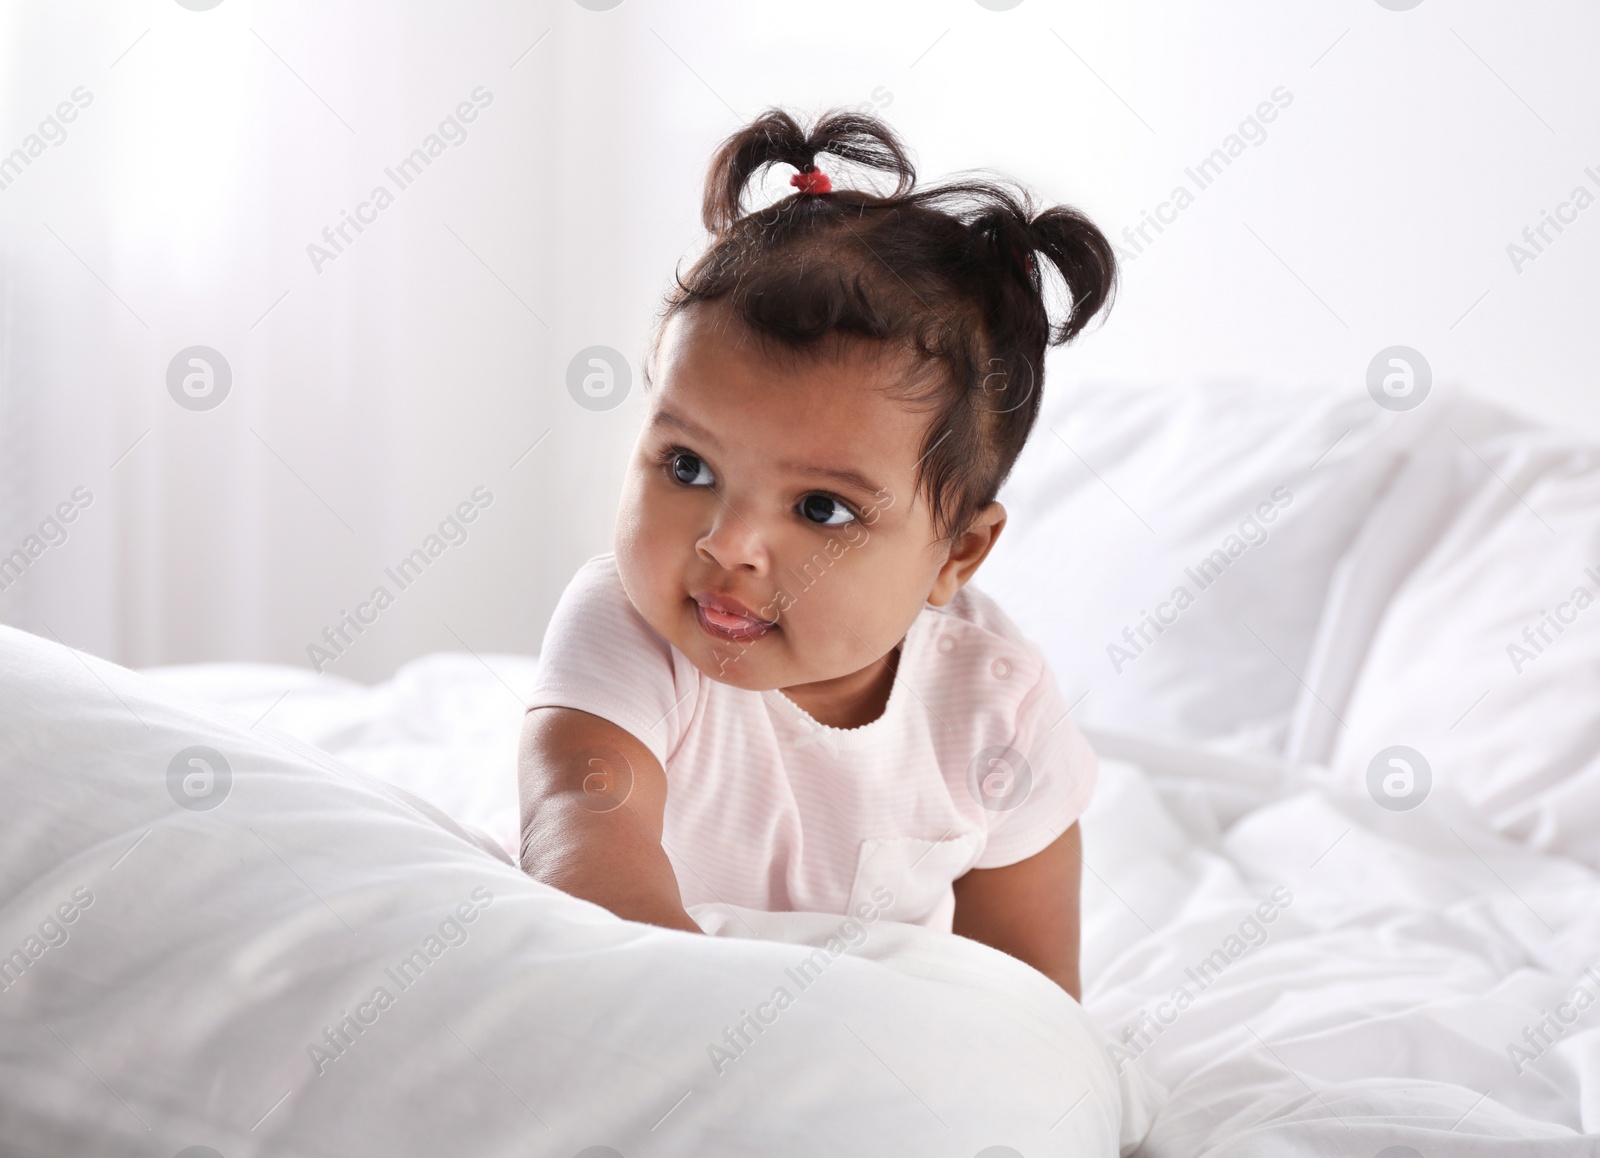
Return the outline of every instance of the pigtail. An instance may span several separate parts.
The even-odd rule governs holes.
[[[977,249],[986,256],[983,273],[988,282],[989,324],[999,329],[1014,328],[1020,320],[1017,307],[1043,321],[1045,343],[1056,346],[1070,341],[1108,304],[1114,294],[1117,270],[1112,244],[1086,216],[1069,206],[1054,206],[1035,216],[1028,195],[994,183],[983,188],[983,209],[968,223]],[[1058,324],[1050,324],[1045,304],[1043,271],[1033,258],[1038,252],[1058,270],[1071,297],[1068,315]],[[1017,286],[1025,287],[1025,302],[1016,302]]]
[[[745,215],[744,194],[751,180],[773,164],[786,163],[805,173],[816,167],[818,154],[825,154],[871,170],[889,173],[896,178],[895,198],[909,192],[915,185],[915,168],[902,142],[889,126],[877,118],[849,112],[832,112],[822,117],[808,134],[786,110],[770,109],[724,141],[709,164],[702,205],[702,219],[709,232],[720,238]],[[829,194],[794,194],[792,204]]]
[[[1084,214],[1068,206],[1054,206],[1034,218],[1026,227],[1029,253],[1038,252],[1051,262],[1063,278],[1072,300],[1068,316],[1053,329],[1050,339],[1052,345],[1064,344],[1080,333],[1093,317],[1108,307],[1115,293],[1118,271],[1112,243]],[[1029,275],[1038,287],[1038,270],[1030,270]]]

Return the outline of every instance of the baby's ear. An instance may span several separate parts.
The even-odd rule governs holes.
[[[991,502],[977,513],[964,531],[950,542],[946,559],[936,576],[926,602],[936,606],[944,606],[967,583],[987,556],[1006,524],[1007,513],[999,502]]]

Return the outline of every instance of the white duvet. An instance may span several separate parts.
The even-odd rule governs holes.
[[[630,923],[525,877],[487,837],[479,841],[431,806],[288,736],[52,642],[0,627],[0,796],[5,802],[0,858],[0,1151],[7,1155],[546,1155],[1119,1154],[1146,1132],[1161,1092],[1143,1074],[1111,1065],[1104,1036],[1072,998],[1030,967],[975,943],[875,916],[697,912],[720,936],[699,936]],[[443,763],[452,775],[510,788],[503,761],[470,762],[470,748]],[[516,722],[501,702],[491,727]]]

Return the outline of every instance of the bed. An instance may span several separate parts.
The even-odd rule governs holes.
[[[0,744],[6,753],[7,837],[0,845],[0,953],[25,943],[52,912],[74,916],[0,996],[0,1132],[9,1153],[355,1154],[1023,1154],[1417,1156],[1600,1155],[1600,449],[1442,389],[1415,411],[1389,412],[1364,395],[1211,383],[1084,385],[1053,399],[1005,494],[1012,522],[980,581],[1043,646],[1103,769],[1084,830],[1083,1006],[1003,954],[922,929],[700,906],[708,939],[630,925],[516,873],[515,742],[534,657],[454,653],[421,657],[375,687],[275,665],[205,664],[132,673],[12,631],[0,640]],[[826,977],[767,1025],[762,1003],[802,952],[827,954]]]

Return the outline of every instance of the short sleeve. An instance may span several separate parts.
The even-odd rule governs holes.
[[[676,749],[696,706],[698,671],[643,619],[630,601],[617,572],[613,554],[594,557],[577,572],[560,599],[548,627],[540,654],[538,675],[527,708],[564,707],[584,711],[610,721],[642,741],[663,765]]]
[[[1076,822],[1089,805],[1097,778],[1098,762],[1095,753],[1071,719],[1047,664],[1041,662],[1038,680],[1019,706],[1016,732],[1008,753],[996,753],[996,773],[1012,778],[1013,788],[996,796],[1005,804],[986,812],[988,843],[972,867],[993,868],[1016,863],[1043,850]],[[1025,779],[1025,784],[1014,785],[1017,777]]]

